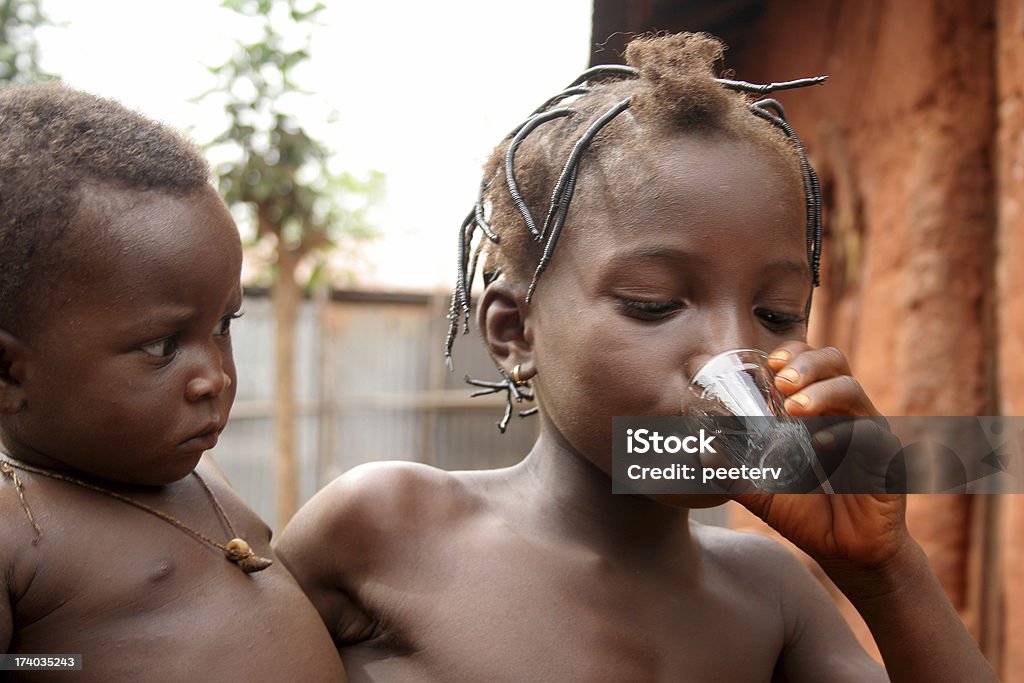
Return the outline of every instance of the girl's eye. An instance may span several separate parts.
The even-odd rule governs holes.
[[[795,315],[762,309],[756,309],[755,313],[763,322],[768,329],[776,333],[780,334],[789,332],[796,327],[805,323],[806,319],[802,316]]]
[[[178,343],[178,335],[172,335],[142,346],[142,350],[151,356],[158,358],[166,358],[172,356],[177,349]]]
[[[684,303],[673,301],[644,301],[627,299],[621,298],[620,304],[626,314],[637,319],[652,321],[663,319],[671,315],[684,307]]]
[[[241,312],[237,312],[226,316],[219,321],[213,332],[214,336],[226,336],[230,334],[231,321],[235,319],[241,318],[243,314]]]

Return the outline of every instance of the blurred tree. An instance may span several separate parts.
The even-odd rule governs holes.
[[[282,528],[297,510],[299,495],[296,446],[295,330],[303,289],[330,281],[327,255],[339,245],[374,235],[366,214],[384,184],[381,174],[372,171],[366,178],[334,172],[328,167],[329,153],[324,144],[310,136],[292,116],[279,110],[283,100],[297,95],[308,96],[293,83],[294,71],[310,58],[311,31],[325,6],[320,2],[303,7],[298,0],[224,0],[221,5],[262,24],[262,34],[253,42],[238,42],[236,52],[228,61],[210,69],[217,78],[219,86],[202,97],[222,97],[231,124],[210,146],[226,145],[234,150],[234,159],[215,167],[222,195],[231,207],[244,207],[250,212],[255,230],[250,246],[271,244],[274,260],[269,274],[275,323],[275,362],[274,421],[276,439],[277,529]]]
[[[50,79],[54,76],[43,71],[39,65],[39,48],[35,33],[37,28],[52,24],[42,10],[40,0],[0,0],[0,86],[11,83]]]

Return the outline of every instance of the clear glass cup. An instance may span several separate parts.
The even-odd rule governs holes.
[[[705,363],[695,374],[690,383],[690,388],[697,400],[687,404],[688,414],[710,418],[707,428],[715,432],[722,456],[730,467],[771,468],[779,475],[754,481],[756,488],[769,492],[784,490],[801,480],[812,470],[823,487],[827,487],[812,447],[810,433],[802,421],[789,415],[783,407],[784,397],[774,384],[774,374],[768,364],[768,355],[756,349],[735,349],[718,354]]]

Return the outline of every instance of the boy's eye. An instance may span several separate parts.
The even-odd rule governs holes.
[[[157,358],[166,358],[172,355],[177,350],[178,340],[178,335],[171,335],[142,346],[142,350],[146,353]]]
[[[231,321],[239,318],[243,315],[241,312],[237,312],[226,316],[219,321],[213,332],[214,336],[226,336],[230,333]]]
[[[683,302],[669,301],[645,301],[620,298],[619,302],[625,313],[630,316],[642,320],[648,320],[653,321],[665,318],[684,307]]]
[[[778,333],[785,333],[806,322],[806,319],[802,316],[778,312],[760,308],[755,310],[755,314],[762,320],[767,328],[772,331]]]

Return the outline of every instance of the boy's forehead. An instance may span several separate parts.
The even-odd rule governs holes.
[[[151,190],[139,190],[100,186],[85,186],[83,190],[78,212],[73,220],[65,250],[66,266],[73,268],[114,259],[122,260],[133,255],[148,254],[149,258],[171,257],[177,254],[187,258],[189,252],[209,250],[209,257],[218,257],[229,263],[240,257],[240,238],[227,209],[211,187],[189,194],[181,195]]]
[[[185,222],[190,222],[199,214],[217,212],[224,207],[211,187],[187,194],[174,193],[158,190],[131,189],[105,185],[83,184],[79,209],[73,221],[73,231],[79,239],[92,239],[98,244],[146,241],[168,232],[185,233],[181,226]]]
[[[241,263],[240,239],[229,212],[211,187],[206,191],[181,196],[162,192],[100,187],[84,188],[79,210],[71,226],[59,260],[53,269],[57,284],[77,288],[92,288],[104,283],[129,287],[137,280],[159,280],[158,273],[166,274],[170,288],[174,278],[188,277],[193,267],[240,273]]]

